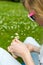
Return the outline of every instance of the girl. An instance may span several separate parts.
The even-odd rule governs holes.
[[[18,57],[19,55],[24,61],[26,65],[39,65],[39,63],[38,54],[36,57],[34,54],[33,59],[32,58],[30,52],[34,51],[38,52],[40,47],[40,45],[32,38],[27,38],[24,43],[26,44],[22,44],[22,42],[18,40],[13,40],[11,44],[8,48],[8,51],[12,53],[16,53]],[[25,7],[26,7],[29,12],[29,16],[33,19],[39,23],[39,25],[43,26],[43,0],[23,0],[23,3]],[[5,65],[22,65],[17,61],[13,58],[13,57],[8,54],[10,53],[8,53],[2,49],[0,49],[0,63],[3,65],[3,64]],[[35,44],[35,46],[34,46],[31,44]],[[35,61],[32,60],[34,60],[35,58]],[[30,44],[29,45],[29,43],[30,43]],[[38,62],[37,63],[37,61],[38,61]],[[6,63],[5,64],[5,62],[6,62]],[[7,63],[8,63],[9,64],[7,64]],[[23,62],[23,64],[24,64],[24,63]]]

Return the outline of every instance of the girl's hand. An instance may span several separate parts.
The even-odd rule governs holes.
[[[34,65],[34,63],[31,56],[30,52],[26,46],[25,44],[24,44],[20,41],[16,39],[14,39],[11,44],[8,48],[8,51],[12,53],[15,53],[16,55],[21,57],[24,61],[26,65]]]
[[[17,55],[18,56],[23,57],[26,52],[27,54],[27,48],[25,44],[24,44],[20,41],[16,39],[14,39],[11,44],[8,48],[8,51],[11,53],[13,53]]]

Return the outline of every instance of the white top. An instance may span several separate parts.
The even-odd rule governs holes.
[[[18,61],[11,56],[7,51],[1,48],[0,49],[0,65],[21,65]]]

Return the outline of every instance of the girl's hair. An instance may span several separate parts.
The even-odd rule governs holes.
[[[43,18],[43,0],[24,0],[22,1],[24,6],[26,7],[28,4],[30,6],[31,10],[35,10],[36,11],[36,15],[42,18]]]

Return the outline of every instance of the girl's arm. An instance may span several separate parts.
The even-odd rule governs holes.
[[[35,65],[33,59],[32,58],[29,50],[27,50],[27,53],[23,54],[23,56],[24,54],[23,59],[26,65]]]
[[[35,46],[31,44],[26,44],[27,48],[32,52],[32,51],[37,52],[39,53],[40,51],[40,47]]]
[[[33,46],[33,51],[40,53],[40,47]]]

